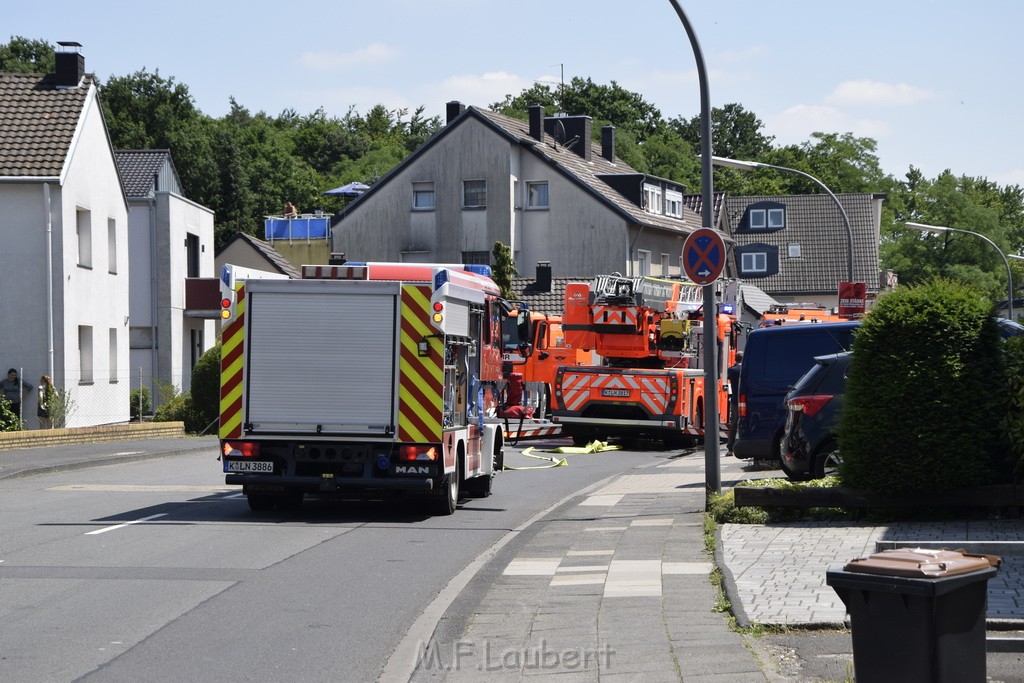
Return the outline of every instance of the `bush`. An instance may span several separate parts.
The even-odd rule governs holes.
[[[914,288],[898,288],[881,299],[863,321],[856,335],[838,434],[843,458],[841,477],[845,486],[885,493],[912,491],[939,492],[965,486],[989,484],[999,479],[1002,436],[997,426],[1006,410],[1000,334],[994,318],[994,306],[979,289],[949,281],[935,280]]]
[[[0,396],[0,432],[17,431],[21,429],[18,417],[15,413],[11,411],[11,403],[2,396]]]
[[[190,394],[178,394],[162,403],[156,410],[153,418],[155,422],[183,421],[186,432],[194,434],[199,432],[207,425],[202,420],[201,416],[195,408]]]
[[[130,418],[133,420],[140,420],[142,415],[148,415],[152,413],[152,405],[150,392],[148,387],[144,386],[136,389],[132,389],[130,393]]]
[[[1006,386],[1009,393],[1007,411],[1001,425],[1003,439],[1006,444],[1010,460],[1014,468],[1014,479],[1018,481],[1024,476],[1024,337],[1012,337],[1004,341],[1004,353],[1006,377]]]
[[[205,429],[209,425],[218,419],[220,411],[220,372],[221,346],[219,342],[202,354],[193,368],[191,378],[191,394],[192,404],[202,424],[199,430]]]

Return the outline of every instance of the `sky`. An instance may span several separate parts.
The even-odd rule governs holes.
[[[447,101],[486,107],[539,82],[554,86],[580,76],[605,86],[614,81],[658,108],[666,119],[701,114],[695,53],[670,0],[401,0],[181,1],[157,4],[108,0],[35,2],[8,0],[0,17],[0,42],[14,37],[81,43],[86,69],[104,80],[145,69],[187,86],[201,112],[218,118],[228,112],[231,98],[250,111],[276,115],[289,108],[306,115],[322,107],[329,116],[364,113],[376,104],[443,117]],[[776,145],[801,144],[817,131],[874,138],[882,170],[901,180],[912,165],[931,179],[943,171],[1024,186],[1024,139],[1014,127],[1024,111],[1024,41],[1018,37],[1024,22],[1024,3],[1017,0],[854,0],[677,0],[693,27],[706,68],[712,108],[736,102],[757,116]]]

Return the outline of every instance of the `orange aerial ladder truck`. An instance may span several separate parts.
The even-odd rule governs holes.
[[[704,372],[701,366],[703,335],[700,288],[692,283],[645,277],[601,275],[592,283],[570,283],[566,289],[563,329],[568,347],[594,351],[603,360],[601,365],[558,368],[555,384],[555,405],[551,418],[562,426],[562,433],[578,443],[615,436],[631,439],[643,436],[661,439],[667,447],[683,446],[703,437],[706,394]],[[733,315],[718,315],[718,349],[722,374],[716,394],[721,415],[727,415],[728,395],[724,380],[726,367],[734,360]]]

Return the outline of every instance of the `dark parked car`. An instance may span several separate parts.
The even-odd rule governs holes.
[[[737,435],[732,451],[737,458],[770,461],[782,458],[779,447],[786,419],[785,395],[814,364],[814,359],[818,356],[852,350],[855,331],[859,326],[859,321],[835,323],[813,323],[778,326],[754,330],[747,337],[739,380]]]
[[[851,351],[816,357],[814,366],[800,378],[786,397],[787,414],[785,428],[780,447],[782,467],[788,477],[793,480],[818,478],[835,473],[841,462],[837,433],[837,428],[845,390],[847,373],[852,356]]]

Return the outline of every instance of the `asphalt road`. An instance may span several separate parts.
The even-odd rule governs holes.
[[[492,497],[465,501],[452,517],[434,518],[423,515],[420,506],[373,502],[307,500],[299,513],[252,513],[236,488],[225,487],[214,447],[161,456],[137,445],[93,447],[122,462],[83,469],[64,469],[79,453],[52,472],[0,479],[0,645],[0,679],[21,681],[262,680],[375,680],[407,631],[449,580],[500,539],[564,497],[612,475],[668,457],[670,453],[617,451],[570,458],[568,467],[509,471],[498,475]],[[546,464],[508,450],[506,463],[526,467]]]

